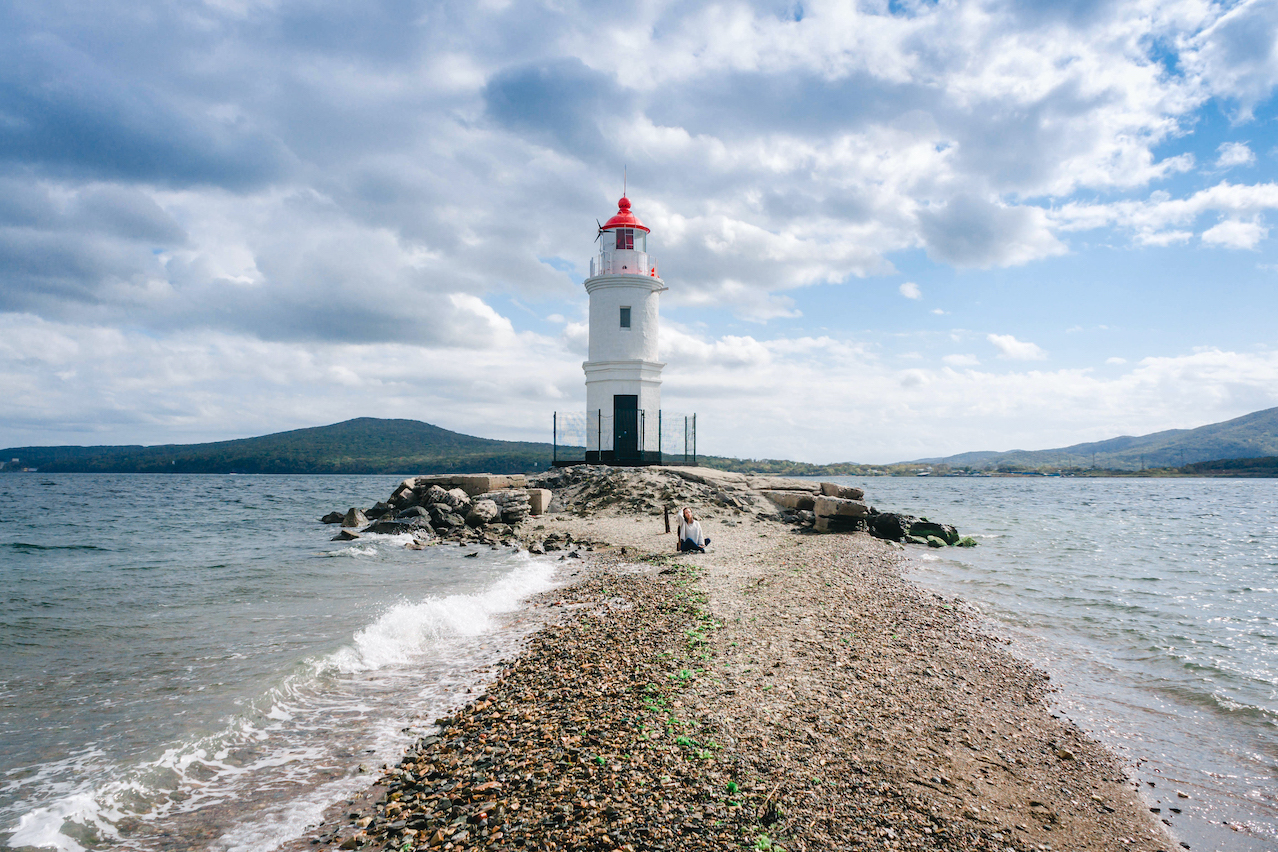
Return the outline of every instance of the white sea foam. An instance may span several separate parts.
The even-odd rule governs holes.
[[[551,587],[555,569],[547,562],[534,560],[523,554],[515,569],[481,593],[456,595],[395,605],[372,624],[355,634],[353,645],[340,649],[325,660],[322,667],[330,666],[344,673],[353,673],[405,663],[446,636],[475,636],[492,631],[496,625],[495,616],[515,610],[527,596]]]
[[[91,790],[83,790],[64,796],[48,806],[37,808],[23,815],[12,829],[12,834],[6,843],[13,848],[34,847],[44,849],[56,849],[62,852],[81,852],[85,848],[62,831],[63,826],[70,822],[86,825],[100,822],[102,809]]]
[[[404,695],[411,695],[424,704],[418,710],[439,712],[472,682],[476,666],[495,661],[496,648],[480,651],[475,640],[501,628],[500,615],[516,611],[528,596],[553,587],[556,572],[550,562],[512,554],[501,558],[509,567],[498,579],[474,593],[437,596],[394,604],[352,636],[349,645],[305,665],[255,700],[218,732],[171,745],[156,758],[128,767],[111,767],[91,753],[73,773],[50,765],[50,774],[91,780],[51,785],[27,778],[25,802],[7,844],[78,852],[107,843],[114,848],[147,849],[151,844],[137,835],[122,839],[114,825],[125,816],[154,824],[214,804],[243,800],[247,789],[296,789],[301,794],[264,803],[240,825],[233,826],[213,848],[237,852],[266,852],[319,820],[325,806],[367,785],[369,776],[352,773],[352,761],[390,761],[406,744],[405,719],[379,719],[383,714],[405,714]],[[357,739],[346,743],[344,760],[332,754],[334,727]],[[422,685],[423,665],[444,673],[442,683]],[[372,545],[404,546],[389,535]]]

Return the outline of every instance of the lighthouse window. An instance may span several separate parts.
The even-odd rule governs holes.
[[[616,249],[634,249],[634,229],[623,229],[616,230]]]
[[[620,327],[625,328],[631,328],[631,307],[620,307]]]

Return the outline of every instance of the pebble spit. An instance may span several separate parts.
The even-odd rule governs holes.
[[[659,517],[619,509],[547,520],[548,526],[579,539],[613,543],[587,554],[577,582],[537,604],[558,615],[500,672],[481,697],[444,719],[361,797],[330,810],[325,823],[286,849],[505,850],[958,850],[1034,852],[1179,850],[1151,815],[1113,755],[1049,709],[1047,676],[1007,652],[962,603],[923,591],[904,580],[902,550],[866,535],[814,535],[730,509],[719,519],[706,507],[716,544],[707,554],[676,556]]]

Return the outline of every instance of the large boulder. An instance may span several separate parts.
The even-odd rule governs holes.
[[[811,492],[803,491],[791,491],[765,490],[761,493],[769,500],[782,508],[798,510],[813,510],[815,503],[815,498]]]
[[[475,527],[483,526],[501,517],[501,510],[494,501],[486,499],[476,499],[472,504],[470,509],[465,518],[465,522],[468,526]]]
[[[448,503],[459,514],[464,515],[469,511],[471,504],[471,500],[467,492],[460,488],[453,488],[446,492],[445,498],[444,502]]]
[[[531,500],[527,489],[506,489],[498,491],[490,492],[478,496],[476,500],[489,500],[495,503],[500,511],[502,521],[507,524],[515,525],[523,521],[531,513]]]
[[[428,518],[430,515],[428,510],[421,506],[413,506],[399,512],[395,516],[395,520],[403,520],[421,517]]]
[[[368,519],[363,511],[357,508],[351,507],[342,519],[341,524],[344,527],[356,527],[363,526],[368,523]]]
[[[382,501],[377,503],[365,512],[366,516],[370,519],[378,519],[389,513],[393,514],[395,510],[393,506],[387,502]]]
[[[839,485],[835,483],[823,482],[819,484],[821,495],[853,500],[861,500],[864,496],[864,490],[860,488],[848,486]]]
[[[335,511],[327,514],[320,519],[320,522],[326,524],[341,524],[345,516],[343,513]]]
[[[863,517],[831,516],[816,516],[814,527],[818,532],[847,533],[865,531],[867,527],[867,519]]]
[[[817,517],[833,517],[862,518],[869,515],[869,507],[862,501],[837,497],[823,496],[816,497],[813,511]]]
[[[944,544],[952,546],[958,544],[960,536],[955,527],[945,524],[936,523],[925,520],[917,520],[909,527],[909,534],[915,536],[926,539],[931,535],[942,540]]]
[[[387,502],[397,509],[403,509],[415,502],[414,480],[409,479],[404,481],[396,488]]]
[[[453,507],[446,503],[436,503],[427,507],[431,520],[431,526],[437,529],[450,529],[465,525],[464,517],[453,511]]]
[[[448,503],[447,490],[440,486],[432,484],[422,492],[421,505],[428,506],[435,503]]]
[[[422,518],[401,520],[389,520],[383,519],[372,522],[363,532],[390,535],[400,534],[413,532],[427,528],[429,524]]]
[[[913,516],[894,513],[881,513],[870,518],[869,532],[876,537],[897,542],[903,541],[910,533],[911,525],[918,520]]]

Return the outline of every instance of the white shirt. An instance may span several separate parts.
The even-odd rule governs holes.
[[[698,521],[694,520],[689,524],[681,520],[678,529],[679,541],[692,540],[698,547],[704,547],[705,543],[704,534]]]

